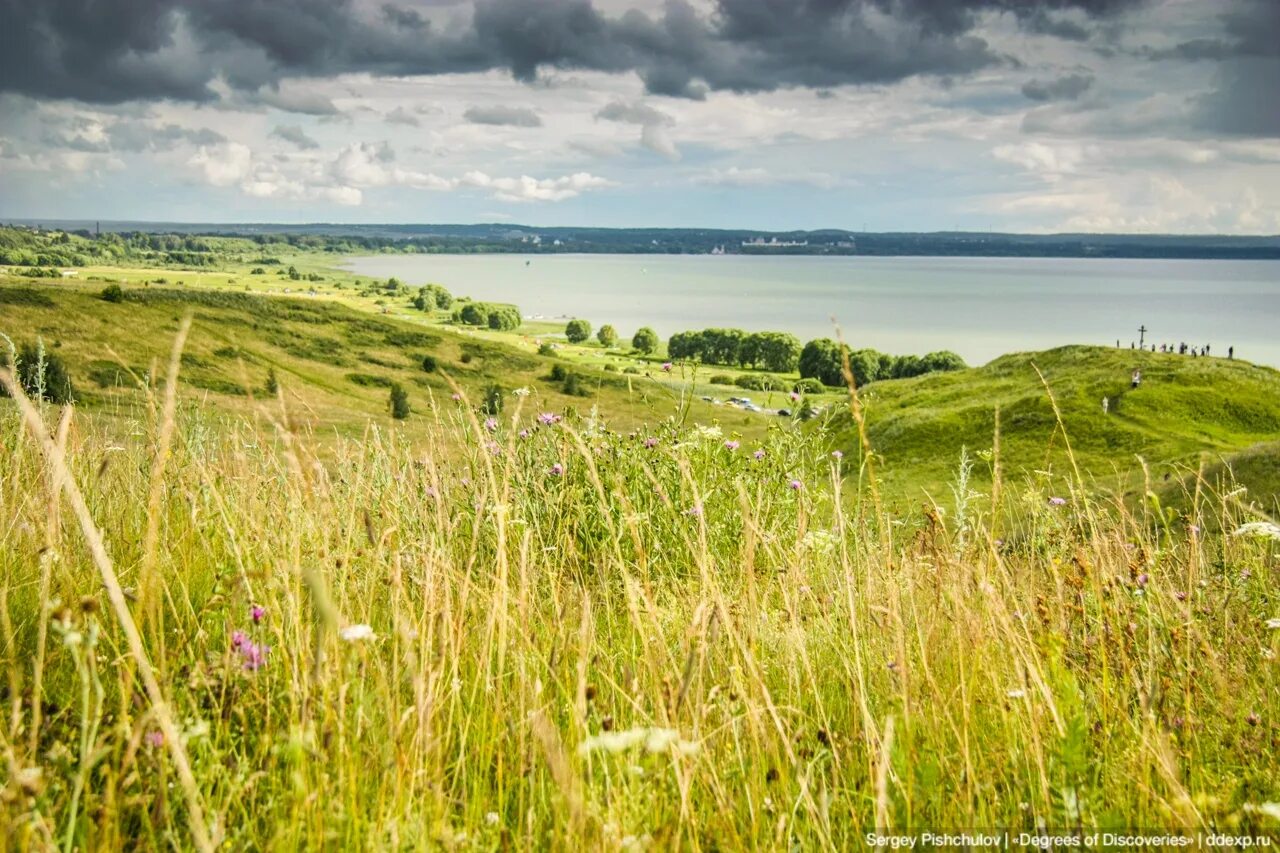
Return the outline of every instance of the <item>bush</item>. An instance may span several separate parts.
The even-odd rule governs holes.
[[[626,366],[622,372],[627,375],[638,375],[642,372],[640,369],[634,366]]]
[[[815,394],[822,393],[825,389],[822,383],[816,379],[812,378],[804,378],[793,384],[792,390],[798,393],[805,394]]]
[[[601,326],[597,333],[597,338],[600,344],[606,348],[610,348],[616,345],[618,339],[618,335],[615,328],[612,325],[606,324]]]
[[[549,377],[552,381],[566,381],[568,374],[568,372],[564,366],[560,364],[556,364],[552,366]]]
[[[784,380],[771,374],[745,374],[738,376],[733,383],[738,387],[752,390],[765,391],[786,391],[789,384]]]
[[[487,386],[484,390],[481,405],[481,411],[488,415],[495,416],[501,413],[504,405],[506,393],[505,389],[495,383]]]
[[[732,376],[725,374],[715,374],[710,377],[708,381],[712,384],[729,386],[734,384],[734,380]]]
[[[406,419],[409,415],[411,411],[407,393],[399,383],[393,383],[390,388],[389,403],[392,417],[396,419]]]
[[[278,379],[274,368],[270,368],[267,374],[265,388],[267,394],[274,396],[278,393],[279,389]]]
[[[473,354],[469,352],[463,352],[460,356],[459,361],[463,364],[470,364],[473,359]]]
[[[588,321],[581,319],[572,319],[567,324],[565,328],[565,336],[569,342],[577,344],[585,341],[591,336],[591,326]]]
[[[659,339],[657,333],[652,329],[648,327],[642,327],[634,335],[632,341],[632,347],[639,352],[646,354],[650,354],[656,350],[659,343]]]
[[[591,390],[583,383],[579,374],[573,373],[569,373],[565,380],[562,389],[565,394],[573,396],[590,396]]]
[[[100,295],[103,300],[112,303],[121,303],[124,299],[124,290],[117,284],[110,284],[102,290]]]
[[[39,399],[60,405],[73,402],[75,394],[69,373],[60,357],[45,351],[42,343],[23,345],[18,352],[17,379],[26,394],[33,399]],[[6,390],[0,387],[0,393],[7,397]]]
[[[423,357],[421,365],[422,369],[426,372],[435,372],[438,366],[437,359],[431,355],[427,355]]]
[[[549,342],[544,342],[539,345],[538,351],[538,355],[554,357],[557,353],[555,346]]]

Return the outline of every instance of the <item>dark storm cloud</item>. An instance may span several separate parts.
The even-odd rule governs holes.
[[[530,128],[542,126],[542,121],[538,114],[531,109],[498,105],[492,106],[474,106],[467,109],[464,113],[464,117],[469,123],[483,125],[521,127]]]
[[[324,77],[346,72],[399,75],[452,73],[505,69],[521,80],[532,81],[542,69],[572,69],[638,73],[651,93],[698,98],[708,90],[765,91],[794,86],[818,88],[861,83],[889,83],[916,75],[963,75],[1004,61],[981,36],[977,28],[981,12],[1008,12],[1027,28],[1077,38],[1079,26],[1057,17],[1064,9],[1098,19],[1140,4],[1141,0],[717,0],[713,14],[702,15],[684,0],[670,0],[660,15],[632,10],[608,16],[587,0],[475,0],[468,22],[461,6],[451,13],[456,23],[441,26],[424,13],[429,6],[450,6],[439,0],[391,3],[369,8],[339,0],[0,0],[0,91],[109,103],[141,99],[209,100],[216,96],[209,84],[220,78],[240,92],[268,93],[260,101],[291,110],[289,101],[270,97],[282,77]],[[301,104],[309,112],[325,106]]]
[[[1091,75],[1073,74],[1047,81],[1037,80],[1031,80],[1022,86],[1022,94],[1029,99],[1042,102],[1066,100],[1073,100],[1080,97],[1092,86],[1094,79]]]

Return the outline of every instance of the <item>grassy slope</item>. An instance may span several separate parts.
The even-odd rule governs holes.
[[[992,449],[998,408],[1002,467],[1008,475],[1050,469],[1064,473],[1070,464],[1051,403],[1035,368],[1039,368],[1058,402],[1070,447],[1083,471],[1107,483],[1135,487],[1140,457],[1150,465],[1155,483],[1174,482],[1188,467],[1198,468],[1202,452],[1219,467],[1235,454],[1280,437],[1280,371],[1244,362],[1078,346],[1007,355],[981,368],[909,379],[874,383],[863,390],[872,446],[884,457],[882,472],[890,489],[904,490],[914,484],[941,491],[954,476],[962,447],[975,454]],[[1236,472],[1275,498],[1275,446],[1254,449]],[[857,442],[846,418],[838,425],[837,444],[849,451]],[[1143,382],[1138,390],[1129,389],[1129,377],[1135,366],[1142,370]],[[979,465],[974,474],[981,476],[990,474],[989,466]],[[1102,397],[1110,399],[1110,413],[1102,413]],[[1112,474],[1126,472],[1118,482]]]
[[[425,414],[431,402],[448,403],[452,390],[442,373],[447,372],[476,403],[491,382],[510,390],[524,386],[536,391],[529,406],[560,412],[573,407],[584,414],[595,404],[623,428],[657,422],[674,412],[678,398],[670,388],[641,376],[609,374],[583,366],[572,368],[582,376],[591,396],[568,396],[546,378],[555,360],[488,338],[443,326],[428,326],[357,310],[332,300],[250,294],[225,288],[219,291],[173,286],[127,287],[128,300],[115,305],[98,298],[99,282],[0,282],[0,331],[19,341],[38,336],[68,363],[83,408],[107,414],[138,399],[136,384],[119,365],[121,361],[141,377],[155,364],[161,373],[182,314],[192,309],[195,322],[182,364],[182,381],[215,410],[244,414],[254,409],[252,395],[261,396],[268,369],[273,368],[304,423],[349,435],[360,435],[370,419],[388,425],[387,384],[395,380],[408,389],[414,409]],[[729,416],[726,427],[761,436],[766,421],[694,402],[690,414],[701,421]],[[424,418],[412,417],[398,426],[411,437],[422,429]],[[420,366],[428,353],[438,359],[439,373],[425,373]]]

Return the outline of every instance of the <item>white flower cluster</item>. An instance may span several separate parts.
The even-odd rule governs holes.
[[[594,751],[603,750],[612,753],[620,753],[641,746],[649,753],[665,753],[674,748],[681,755],[692,755],[698,751],[698,744],[681,738],[679,732],[673,729],[654,727],[638,727],[626,731],[610,732],[603,732],[585,739],[579,746],[578,751],[580,755],[586,755]]]

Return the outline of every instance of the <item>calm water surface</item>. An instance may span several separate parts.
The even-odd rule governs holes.
[[[1209,344],[1216,356],[1234,345],[1237,357],[1280,367],[1280,261],[1046,259],[581,255],[385,255],[353,258],[347,266],[357,273],[421,284],[435,281],[461,296],[516,303],[526,317],[584,316],[594,324],[611,323],[627,338],[639,325],[653,326],[663,338],[675,332],[712,326],[789,331],[804,339],[831,335],[834,317],[851,344],[899,354],[951,349],[975,365],[1005,353],[1077,343],[1129,346],[1145,324],[1148,343]]]

